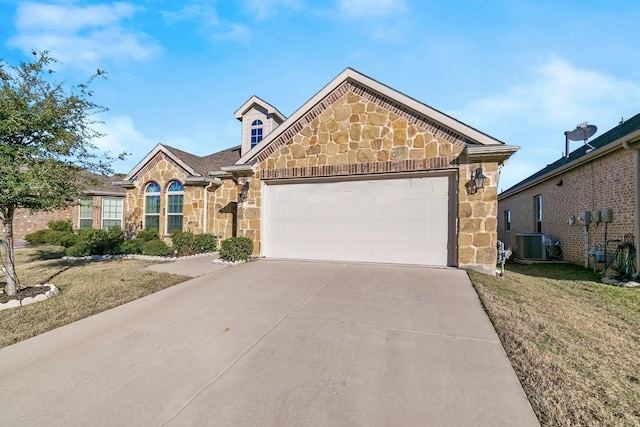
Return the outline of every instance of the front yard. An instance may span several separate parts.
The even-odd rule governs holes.
[[[470,277],[490,317],[539,420],[543,426],[611,425],[640,426],[640,288],[619,288],[600,283],[600,277],[580,267],[571,265],[526,265],[510,264],[503,279],[470,272]]]
[[[187,280],[188,277],[150,271],[143,268],[155,262],[138,260],[115,260],[94,262],[86,261],[67,261],[60,259],[64,254],[64,248],[53,246],[41,246],[34,248],[16,249],[16,268],[20,281],[27,286],[38,284],[53,283],[61,290],[60,294],[48,300],[21,307],[0,311],[0,348],[4,347],[136,299]]]

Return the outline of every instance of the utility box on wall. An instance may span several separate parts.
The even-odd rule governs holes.
[[[613,220],[613,213],[611,208],[605,208],[607,209],[603,209],[600,211],[601,217],[601,221],[605,223],[611,223]]]

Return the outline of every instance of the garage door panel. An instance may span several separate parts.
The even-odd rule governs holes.
[[[263,255],[268,257],[287,258],[442,265],[447,265],[451,215],[449,208],[450,178],[444,176],[415,178],[299,184],[266,185],[264,189],[264,228]]]

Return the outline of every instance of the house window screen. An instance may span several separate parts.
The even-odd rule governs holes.
[[[159,230],[160,206],[160,187],[157,183],[153,182],[148,184],[145,190],[145,229],[154,229]]]
[[[102,205],[102,228],[107,229],[114,226],[122,227],[123,200],[114,198],[103,198]]]
[[[93,198],[82,198],[79,202],[79,229],[89,229],[93,227]]]
[[[511,211],[509,210],[505,210],[504,213],[504,227],[505,231],[510,231],[511,229]]]
[[[167,195],[167,233],[170,233],[175,230],[182,230],[183,224],[183,213],[184,189],[181,183],[176,180],[169,185]]]

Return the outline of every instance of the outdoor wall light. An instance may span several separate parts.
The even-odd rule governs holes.
[[[247,200],[249,188],[249,183],[248,181],[243,184],[243,185],[240,192],[240,200],[241,202],[245,202]]]
[[[477,190],[484,187],[486,176],[483,174],[481,166],[472,174],[472,178],[469,184],[469,194],[476,194]]]

